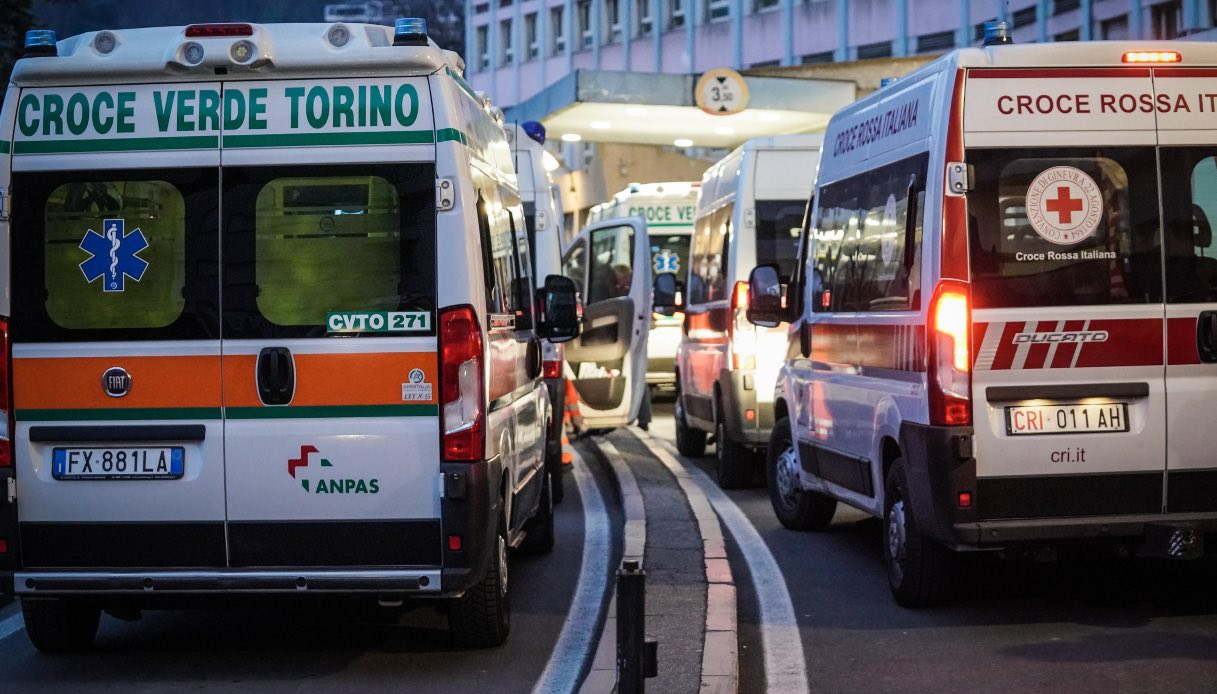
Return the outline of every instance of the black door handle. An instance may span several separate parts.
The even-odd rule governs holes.
[[[1197,322],[1197,347],[1200,359],[1203,363],[1212,363],[1217,362],[1217,311],[1202,311],[1199,316]]]
[[[295,382],[293,364],[290,351],[284,347],[268,347],[261,350],[257,363],[257,382],[260,398],[265,405],[280,405],[287,404],[293,399]]]

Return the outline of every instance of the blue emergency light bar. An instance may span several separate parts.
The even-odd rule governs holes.
[[[25,46],[25,56],[57,56],[57,39],[55,30],[43,29],[34,29],[26,31]]]
[[[395,21],[394,46],[427,46],[427,23],[425,18],[400,18]]]

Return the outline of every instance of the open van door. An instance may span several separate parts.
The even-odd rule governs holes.
[[[652,289],[648,240],[645,222],[636,216],[602,221],[585,227],[570,245],[563,259],[564,274],[573,279],[582,294],[584,305],[584,328],[581,336],[566,345],[567,372],[578,396],[578,405],[587,429],[625,426],[637,417],[646,386],[647,342],[652,310]]]

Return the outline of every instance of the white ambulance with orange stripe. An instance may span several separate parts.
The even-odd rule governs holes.
[[[463,80],[460,58],[429,41],[422,20],[401,20],[396,28],[350,24],[224,24],[92,32],[57,42],[49,32],[31,32],[0,114],[1,282],[4,347],[4,435],[0,451],[0,590],[18,593],[32,643],[48,652],[85,648],[94,638],[100,612],[190,603],[203,595],[365,595],[393,605],[410,596],[450,598],[449,620],[458,642],[497,645],[510,628],[509,548],[524,543],[544,552],[553,543],[549,480],[543,465],[546,427],[554,417],[541,376],[540,338],[570,338],[578,329],[574,288],[566,278],[550,277],[537,309],[513,161],[501,122]]]
[[[802,275],[784,296],[774,268],[759,268],[752,283],[752,317],[764,323],[793,317],[789,355],[776,393],[778,417],[768,456],[771,498],[777,515],[788,528],[813,529],[827,527],[840,501],[882,518],[884,551],[892,591],[901,605],[923,605],[946,598],[955,549],[1057,549],[1079,541],[1110,543],[1124,552],[1170,557],[1196,557],[1217,527],[1217,437],[1206,413],[1217,389],[1217,254],[1210,223],[1217,215],[1217,44],[1089,42],[1023,46],[1002,44],[953,52],[834,115],[826,133]]]

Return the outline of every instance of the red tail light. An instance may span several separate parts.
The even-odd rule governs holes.
[[[749,284],[745,281],[737,281],[734,286],[731,296],[731,314],[728,326],[728,335],[731,346],[733,368],[755,369],[756,335],[755,327],[747,320],[748,296]]]
[[[543,363],[543,378],[559,378],[562,374],[562,361],[558,360],[545,360]]]
[[[929,387],[931,424],[951,426],[969,425],[971,421],[971,345],[970,338],[971,330],[970,297],[968,284],[944,279],[939,283],[930,306],[929,355]]]
[[[477,461],[483,459],[484,445],[484,351],[481,327],[474,309],[468,305],[442,309],[439,320],[441,363],[440,387],[442,440],[442,457],[449,461]]]
[[[186,26],[185,37],[192,38],[241,37],[253,35],[253,25],[242,23],[212,23],[210,24],[198,24]]]
[[[9,467],[13,465],[12,444],[12,436],[15,428],[14,415],[12,404],[11,365],[11,345],[7,320],[3,318],[0,322],[0,467]]]

